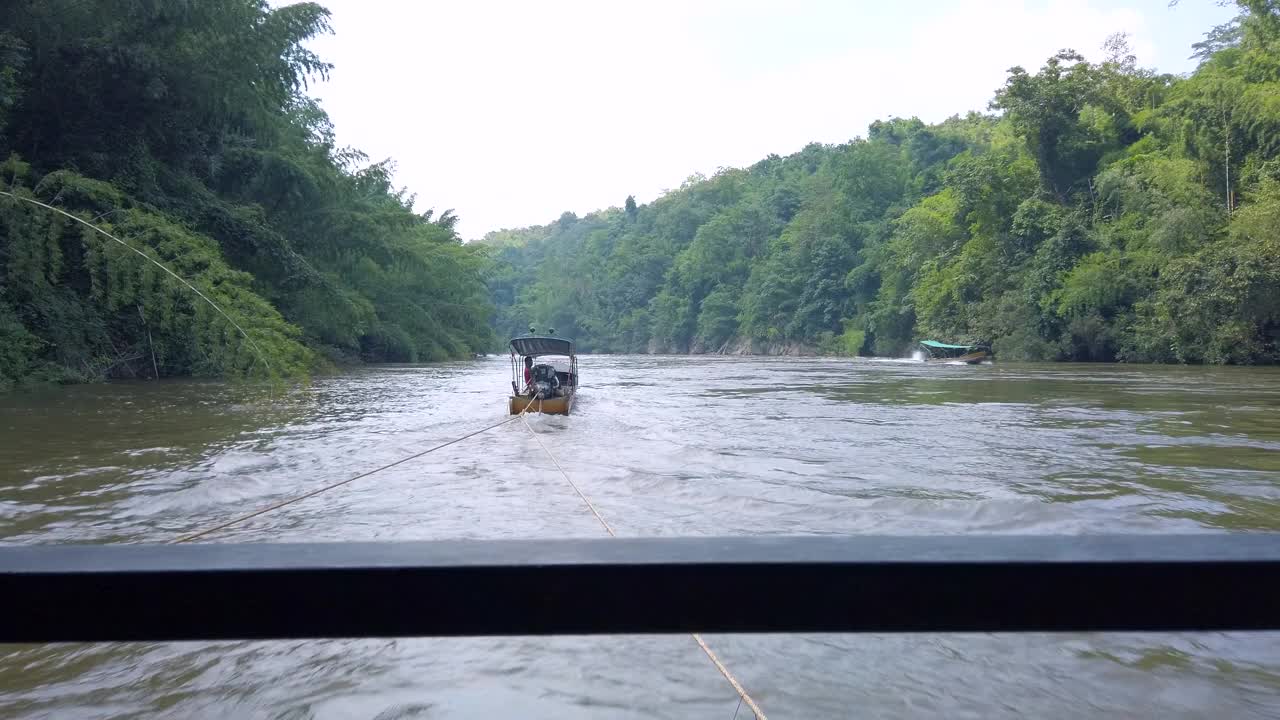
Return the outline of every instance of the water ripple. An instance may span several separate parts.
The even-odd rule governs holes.
[[[1269,369],[1059,365],[929,366],[909,362],[649,356],[582,358],[585,386],[573,418],[531,418],[573,478],[623,536],[683,536],[773,534],[1158,533],[1280,530],[1280,373]],[[408,455],[503,417],[506,358],[481,362],[377,368],[321,379],[276,398],[243,386],[191,381],[72,387],[0,398],[0,540],[8,543],[159,542]],[[163,717],[400,720],[449,717],[624,718],[732,717],[738,699],[687,637],[620,637],[139,644],[0,648],[0,716],[26,719]],[[1280,704],[1280,643],[1276,634],[1181,634],[713,636],[707,639],[774,717],[1076,718],[1082,716],[1171,718],[1274,717]],[[511,425],[210,537],[211,542],[599,537],[599,527],[521,426]]]

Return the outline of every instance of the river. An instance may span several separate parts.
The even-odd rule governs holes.
[[[1280,373],[1277,369],[1078,365],[929,366],[909,362],[794,358],[582,357],[583,389],[573,417],[532,417],[563,465],[621,537],[782,534],[1153,533],[1280,531]],[[314,381],[271,397],[245,385],[181,380],[64,387],[0,397],[0,543],[158,543],[410,454],[502,418],[509,371],[505,357],[474,362],[373,368]],[[733,718],[738,698],[688,636],[657,636],[0,646],[0,718],[236,718],[381,720],[458,717],[585,718]],[[1280,716],[1280,633],[1126,634],[712,635],[706,639],[772,718],[950,718],[1207,718]],[[209,542],[599,537],[603,531],[522,426],[512,424],[210,537]]]

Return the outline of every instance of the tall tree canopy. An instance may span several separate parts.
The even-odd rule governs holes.
[[[0,198],[0,387],[31,376],[86,380],[106,376],[304,372],[326,357],[408,361],[458,357],[490,345],[490,305],[481,277],[487,262],[483,253],[458,241],[453,214],[415,213],[413,197],[392,186],[390,162],[370,164],[360,152],[336,146],[330,120],[306,92],[309,84],[326,76],[330,66],[305,47],[306,40],[329,31],[329,12],[313,2],[273,8],[264,0],[44,0],[0,5],[0,161],[4,191],[56,206],[94,223],[193,282],[251,335],[246,344],[228,321],[159,269],[98,233],[32,204]]]
[[[487,236],[497,261],[489,280],[499,333],[516,332],[535,321],[575,334],[584,347],[599,351],[904,353],[922,334],[958,341],[988,341],[1006,358],[1238,363],[1280,361],[1280,224],[1280,1],[1242,0],[1237,20],[1211,30],[1195,50],[1203,64],[1188,77],[1174,77],[1138,67],[1121,35],[1108,40],[1106,60],[1093,64],[1071,50],[1060,51],[1034,72],[1015,66],[990,104],[996,115],[971,114],[932,125],[900,118],[873,123],[866,137],[838,146],[811,145],[788,157],[771,156],[752,166],[694,178],[650,204]]]

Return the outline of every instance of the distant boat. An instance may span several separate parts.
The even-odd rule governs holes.
[[[984,345],[968,345],[948,344],[933,340],[924,340],[919,343],[926,353],[927,362],[957,362],[969,364],[977,364],[994,357],[989,347]]]
[[[510,343],[513,374],[511,384],[513,393],[509,399],[509,414],[518,414],[525,411],[569,415],[575,398],[578,381],[577,359],[572,341],[556,337],[531,335],[512,339]],[[556,358],[550,362],[543,362],[547,358]]]

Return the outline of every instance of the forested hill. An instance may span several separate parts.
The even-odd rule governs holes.
[[[591,351],[904,353],[919,338],[991,342],[1001,358],[1269,364],[1280,359],[1280,7],[1276,0],[1242,2],[1238,21],[1212,30],[1194,49],[1202,64],[1187,78],[1138,68],[1119,37],[1108,43],[1109,60],[1093,65],[1071,51],[1060,52],[1035,73],[1014,67],[991,103],[992,114],[972,114],[933,125],[902,119],[875,122],[866,137],[840,146],[812,145],[789,157],[771,156],[752,166],[691,179],[651,204],[610,209],[579,218],[567,212],[551,225],[492,233],[484,239],[500,261],[489,281],[501,336],[519,332],[532,322],[574,337]]]
[[[100,226],[171,268],[215,301],[254,341],[245,343],[233,325],[163,271],[107,238],[36,205],[0,196],[0,388],[31,378],[78,380],[115,376],[226,375],[305,372],[328,357],[408,361],[462,356],[492,344],[482,252],[459,243],[452,215],[415,212],[412,197],[392,187],[387,163],[371,163],[357,151],[336,147],[330,121],[305,90],[330,69],[302,43],[328,28],[328,11],[310,2],[272,10],[264,0],[43,0],[0,4],[0,190],[53,205]]]

